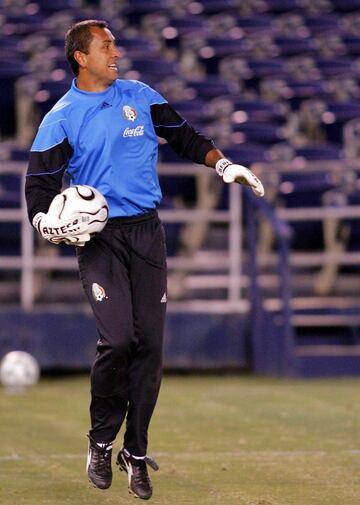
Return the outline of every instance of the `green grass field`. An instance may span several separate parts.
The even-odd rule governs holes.
[[[153,505],[360,505],[360,380],[289,381],[238,376],[184,377],[169,376],[164,379],[159,402],[152,422],[149,453],[155,456],[160,466],[160,472],[151,472],[154,488]],[[126,476],[114,467],[114,481],[110,490],[102,491],[90,487],[85,472],[89,398],[87,377],[72,377],[64,379],[46,379],[23,395],[9,395],[0,389],[0,505],[127,505],[141,502],[127,493]],[[115,446],[115,453],[121,444],[120,435]]]

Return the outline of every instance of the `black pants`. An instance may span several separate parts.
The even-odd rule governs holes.
[[[134,455],[142,456],[146,454],[148,427],[157,399],[161,381],[163,332],[166,307],[166,251],[164,230],[155,210],[140,216],[110,219],[104,229],[82,248],[78,247],[77,251],[81,281],[95,316],[99,335],[96,358],[91,371],[91,403],[90,407],[91,425],[90,435],[98,442],[113,442],[126,416],[126,428],[123,445]]]

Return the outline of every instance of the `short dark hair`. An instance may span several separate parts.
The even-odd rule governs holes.
[[[91,27],[108,28],[108,24],[106,21],[90,19],[78,22],[72,25],[67,32],[65,38],[65,51],[66,57],[75,76],[77,76],[79,72],[79,65],[74,56],[75,51],[80,51],[88,55],[89,46],[93,37],[90,30]]]

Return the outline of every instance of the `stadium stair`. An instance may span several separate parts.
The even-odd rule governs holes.
[[[249,294],[251,302],[251,344],[254,371],[259,374],[301,377],[350,376],[360,375],[360,299],[356,297],[334,297],[330,298],[298,297],[294,296],[292,284],[294,280],[290,266],[290,254],[289,245],[291,238],[291,229],[277,218],[270,205],[263,201],[253,198],[250,192],[246,191],[245,196],[247,207],[248,244],[249,266],[251,281]],[[277,288],[278,292],[277,297],[267,298],[261,289],[260,272],[257,257],[257,215],[260,210],[271,223],[276,235],[278,248],[277,265],[278,279]]]

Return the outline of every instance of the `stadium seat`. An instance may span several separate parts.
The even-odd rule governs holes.
[[[223,80],[216,76],[208,76],[205,81],[188,81],[188,86],[196,91],[198,96],[204,98],[210,98],[217,97],[221,95],[230,95],[236,93],[238,89],[237,85],[235,83]]]
[[[341,143],[343,140],[343,131],[344,127],[347,122],[360,117],[360,100],[344,102],[327,101],[327,105],[326,110],[323,114],[322,127],[326,132],[328,141]]]
[[[256,162],[263,162],[268,161],[267,148],[259,143],[248,142],[243,144],[232,145],[223,149],[224,153],[227,157],[235,162],[246,166],[250,166]]]
[[[67,92],[71,83],[71,79],[69,75],[68,77],[60,81],[49,80],[40,82],[38,91],[35,96],[35,101],[39,110],[40,110],[42,117],[55,105],[55,103],[59,100],[63,94]]]
[[[248,45],[245,39],[240,38],[226,37],[208,37],[206,41],[207,46],[211,48],[217,57],[222,57],[233,54],[243,53],[244,51],[248,51]]]
[[[247,34],[252,34],[265,31],[266,32],[270,32],[274,27],[274,21],[273,17],[269,16],[261,15],[254,16],[237,16],[237,26]]]
[[[164,59],[153,57],[146,58],[145,55],[142,58],[138,57],[133,57],[131,60],[133,70],[139,72],[140,74],[152,76],[153,80],[157,80],[166,77],[170,75],[177,75],[178,71],[178,66],[176,63],[164,60]]]
[[[329,97],[329,90],[326,81],[321,79],[317,80],[294,80],[290,79],[285,81],[284,85],[280,92],[283,99],[287,100],[293,110],[298,110],[302,102],[308,99],[315,98],[320,99]]]
[[[325,172],[308,173],[286,174],[282,174],[279,186],[279,194],[277,200],[277,204],[285,208],[304,208],[309,207],[317,209],[323,207],[323,196],[335,187],[335,183],[330,175]],[[317,220],[303,220],[290,222],[293,233],[291,245],[292,249],[296,251],[315,251],[324,249],[322,217]]]
[[[330,15],[325,15],[323,14],[320,16],[305,17],[305,25],[310,31],[313,35],[319,33],[330,31],[332,32],[337,31],[341,29],[341,23],[339,17],[332,14]]]
[[[235,13],[238,6],[237,0],[228,0],[225,2],[222,0],[198,0],[201,5],[202,9],[201,13],[209,15],[216,13],[231,12]]]
[[[299,4],[298,0],[264,0],[264,2],[262,2],[262,12],[277,13],[282,13],[296,10],[299,8]]]
[[[345,35],[341,38],[346,48],[347,55],[349,56],[356,57],[360,55],[360,35]]]
[[[0,108],[1,112],[0,117],[0,136],[7,136],[14,135],[16,130],[15,115],[15,83],[18,78],[26,74],[26,63],[20,58],[15,59],[9,58],[11,59],[0,59],[0,86],[1,90],[0,99]]]
[[[267,76],[271,76],[272,78],[279,77],[283,77],[287,75],[287,68],[285,59],[277,58],[275,59],[268,59],[264,60],[250,59],[247,62],[248,65],[253,74],[254,77],[259,78],[263,78]]]
[[[6,208],[10,209],[15,208],[21,208],[21,175],[17,174],[12,175],[8,174],[0,174],[0,208]]]
[[[360,0],[332,0],[332,5],[335,10],[341,12],[346,12],[359,11],[360,7]]]
[[[187,16],[176,18],[174,17],[169,19],[169,26],[176,29],[180,35],[190,33],[196,31],[204,32],[206,29],[206,23],[205,19],[199,16],[187,15]]]
[[[340,78],[344,78],[346,76],[355,76],[357,73],[356,67],[354,63],[351,59],[342,57],[344,58],[326,59],[316,58],[316,63],[317,67],[325,78],[336,76]]]
[[[244,137],[244,142],[253,142],[266,145],[271,144],[282,141],[286,138],[282,129],[279,125],[269,123],[259,122],[253,122],[249,121],[239,124],[233,123],[233,128],[234,132],[240,132]]]
[[[304,147],[295,149],[295,153],[296,157],[303,158],[310,161],[321,160],[338,160],[344,158],[344,153],[341,145],[337,145],[321,143],[313,145],[308,145]]]
[[[133,39],[121,38],[117,38],[117,45],[120,50],[124,50],[126,54],[129,58],[136,57],[142,58],[146,55],[152,57],[159,53],[159,44],[146,38],[137,37]]]
[[[25,36],[30,33],[36,32],[41,30],[44,28],[45,20],[45,16],[40,14],[30,15],[23,14],[21,15],[8,15],[5,19],[2,27],[3,33],[8,33],[12,35],[21,36]]]
[[[277,103],[266,102],[262,100],[257,99],[249,100],[244,100],[234,99],[233,103],[234,107],[234,117],[236,122],[236,113],[243,112],[247,120],[257,122],[272,122],[277,123],[281,122],[285,119],[284,112],[284,107]]]
[[[208,105],[204,102],[200,100],[196,99],[195,100],[173,101],[171,103],[172,107],[181,115],[190,122],[203,122],[208,121],[211,117]]]
[[[305,37],[281,36],[275,36],[274,41],[279,49],[281,56],[286,57],[294,55],[303,54],[316,54],[316,49],[314,39],[309,36]]]

